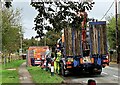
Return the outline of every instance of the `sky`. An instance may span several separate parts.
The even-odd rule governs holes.
[[[22,23],[24,31],[24,38],[28,38],[29,40],[32,36],[35,37],[37,35],[35,31],[32,29],[34,26],[34,19],[37,15],[38,12],[30,5],[30,1],[32,0],[18,0],[20,1],[16,0],[13,0],[12,4],[14,9],[18,8],[23,10],[21,10]],[[101,20],[101,19],[109,8],[114,1],[115,0],[93,0],[95,3],[92,10],[88,12],[88,17],[90,18],[94,18],[100,20]],[[110,10],[107,14],[106,16],[115,15],[115,5],[113,4],[112,8]],[[105,19],[106,18],[102,19],[105,20]]]

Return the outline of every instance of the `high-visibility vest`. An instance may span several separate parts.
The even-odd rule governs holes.
[[[61,56],[61,52],[58,52],[57,55],[56,61],[60,61]]]

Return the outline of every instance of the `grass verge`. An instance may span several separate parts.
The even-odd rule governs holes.
[[[6,65],[2,65],[2,69],[15,68],[19,67],[24,61],[25,63],[25,60],[16,60],[9,63],[4,64]]]
[[[38,67],[28,67],[28,71],[29,71],[32,77],[34,82],[37,83],[60,83],[64,80],[62,78],[56,75],[52,76],[51,76],[50,72],[48,72]]]
[[[19,80],[18,67],[24,62],[26,61],[24,60],[16,60],[11,62],[6,64],[7,65],[2,65],[2,71],[1,69],[2,77],[2,85],[5,85],[9,84],[13,85],[11,84],[18,85],[19,85]],[[7,70],[10,69],[11,69],[11,70]],[[14,70],[12,70],[12,69],[13,69]]]
[[[15,84],[19,83],[19,79],[18,72],[15,70],[2,70],[2,81],[3,85],[10,83],[17,83]]]

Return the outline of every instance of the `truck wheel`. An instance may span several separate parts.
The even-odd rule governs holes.
[[[101,75],[101,72],[97,72],[96,75]]]
[[[96,69],[100,71],[96,71],[92,70],[95,68],[89,70],[90,75],[101,75],[102,69],[101,65],[100,67],[96,68]]]
[[[100,71],[95,74],[100,75],[101,75],[102,69],[102,67],[99,68]]]
[[[95,75],[94,74],[93,70],[89,70],[89,74],[91,75]]]

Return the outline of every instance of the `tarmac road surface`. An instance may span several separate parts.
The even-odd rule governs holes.
[[[114,85],[120,85],[120,75],[117,73],[120,73],[120,69],[119,69],[117,64],[111,64],[111,65],[104,68],[103,69],[102,73],[100,74],[102,75],[91,75],[85,74],[75,75],[71,75],[67,77],[65,77],[65,81],[68,83],[80,83],[84,85],[86,85],[86,84],[90,78],[91,79],[92,79],[96,81],[96,83],[102,85],[100,84],[105,85],[111,85],[109,84]]]

